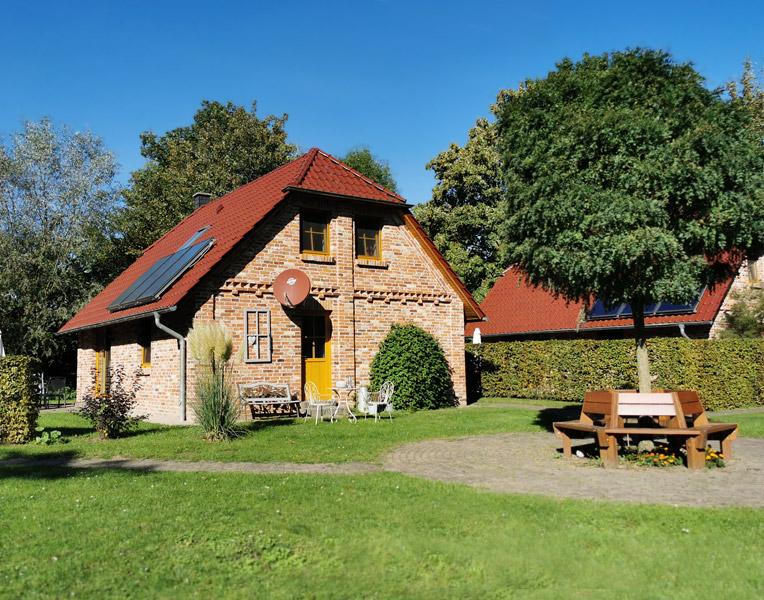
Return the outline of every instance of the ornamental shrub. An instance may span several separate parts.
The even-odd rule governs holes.
[[[634,341],[625,340],[555,340],[499,342],[467,346],[470,361],[476,363],[479,376],[472,378],[471,396],[518,397],[582,402],[585,390],[609,388],[636,388],[637,373],[634,357]],[[712,410],[749,407],[764,404],[764,340],[745,339],[691,340],[676,338],[652,338],[648,344],[653,374],[657,377],[652,386],[665,389],[693,389],[698,391],[706,408]]]
[[[198,363],[198,372],[195,385],[195,400],[192,405],[196,418],[204,433],[205,439],[212,441],[228,440],[237,434],[236,423],[239,415],[240,405],[232,385],[232,369],[229,363],[232,355],[233,341],[231,333],[219,323],[214,322],[195,322],[187,337],[191,353]]]
[[[138,422],[145,419],[145,415],[135,415],[134,410],[137,404],[136,395],[140,387],[136,376],[130,385],[126,385],[126,375],[123,366],[118,366],[109,371],[109,389],[108,394],[104,394],[92,392],[84,396],[79,414],[91,422],[101,439],[110,439],[119,437],[137,426]],[[95,372],[93,372],[93,391],[96,387],[96,379]]]
[[[387,379],[394,383],[393,406],[397,409],[413,410],[442,408],[456,404],[450,369],[443,350],[437,340],[430,334],[413,324],[395,324],[381,345],[371,364],[371,390],[377,390]]]
[[[0,358],[0,442],[13,443],[23,443],[32,439],[36,426],[38,414],[37,400],[34,383],[34,375],[37,365],[37,361],[31,357],[23,356],[6,356]]]

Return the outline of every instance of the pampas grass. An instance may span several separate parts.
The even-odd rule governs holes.
[[[192,357],[202,364],[210,364],[214,372],[218,364],[223,365],[229,361],[232,355],[233,343],[231,332],[217,322],[195,322],[188,334],[187,339]]]
[[[197,419],[205,434],[207,440],[226,440],[236,435],[236,423],[239,411],[239,406],[236,394],[230,381],[232,373],[229,363],[232,353],[233,343],[231,333],[217,322],[195,322],[187,337],[190,351],[200,367],[195,386],[196,399],[192,407]]]

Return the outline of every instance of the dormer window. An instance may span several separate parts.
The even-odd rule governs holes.
[[[300,224],[300,253],[324,255],[329,255],[329,215],[318,213],[306,213],[301,215]]]

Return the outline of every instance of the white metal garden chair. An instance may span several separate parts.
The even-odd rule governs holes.
[[[305,417],[306,421],[310,414],[310,410],[313,410],[315,417],[315,422],[317,425],[319,418],[323,421],[323,410],[326,408],[333,408],[336,403],[332,400],[328,400],[322,399],[317,386],[313,381],[307,381],[304,386],[305,398],[308,403],[308,409]],[[330,420],[334,422],[333,411],[330,411]]]
[[[393,409],[392,399],[394,391],[394,384],[388,380],[381,385],[379,391],[371,393],[370,398],[365,401],[366,408],[363,415],[373,414],[377,422],[382,412],[387,412],[391,421]]]

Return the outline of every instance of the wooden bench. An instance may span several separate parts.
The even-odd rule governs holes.
[[[638,393],[632,390],[586,392],[581,418],[575,421],[553,423],[555,434],[563,439],[563,451],[566,456],[571,456],[571,437],[594,437],[600,449],[600,455],[606,467],[617,465],[618,438],[626,436],[641,436],[665,438],[670,442],[675,439],[684,444],[687,452],[687,467],[693,469],[702,469],[705,465],[705,451],[709,440],[718,440],[725,458],[731,457],[732,451],[731,443],[736,437],[738,425],[725,423],[709,423],[697,393],[689,390],[670,392]],[[630,425],[625,421],[640,418],[649,418],[649,425]]]
[[[281,384],[261,381],[247,384],[238,384],[239,398],[242,403],[249,406],[253,409],[258,408],[264,413],[256,416],[291,416],[294,411],[294,416],[300,416],[300,401],[292,397],[288,384]]]
[[[616,464],[618,447],[615,439],[605,433],[606,427],[611,425],[611,420],[615,412],[615,396],[612,390],[586,391],[580,417],[577,421],[553,422],[553,429],[556,436],[562,439],[564,456],[572,457],[572,439],[582,439],[591,438],[598,447],[600,456],[604,464]]]
[[[733,423],[711,423],[702,404],[698,393],[693,390],[679,390],[675,392],[679,399],[687,425],[701,432],[701,436],[698,442],[699,450],[703,452],[703,460],[705,460],[705,450],[710,440],[719,441],[720,449],[725,459],[732,458],[732,443],[737,437],[738,425]]]

